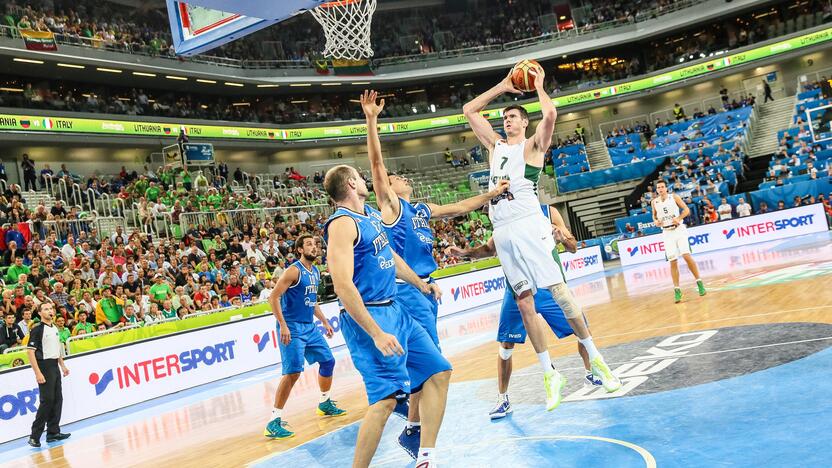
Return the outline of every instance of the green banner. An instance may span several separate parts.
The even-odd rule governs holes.
[[[72,355],[147,339],[208,326],[220,324],[232,321],[231,317],[236,319],[265,314],[269,309],[268,303],[264,302],[256,305],[209,314],[187,319],[161,323],[156,325],[140,327],[80,340],[70,340],[70,354]]]
[[[156,137],[177,136],[183,127],[190,138],[292,141],[317,140],[333,138],[360,137],[366,135],[366,125],[334,125],[325,127],[288,129],[179,124],[72,118],[0,114],[0,131],[19,131],[45,133],[109,134],[123,136],[151,136]],[[832,38],[832,28],[735,54],[726,54],[708,61],[669,72],[615,85],[559,96],[552,100],[560,109],[590,102],[600,102],[613,97],[642,91],[714,72],[826,42]],[[467,124],[467,119],[461,114],[445,116],[422,118],[401,122],[379,124],[379,131],[381,135],[398,134],[455,127]],[[501,107],[484,111],[486,118],[493,120],[503,117]],[[535,102],[524,105],[530,113],[540,111],[540,104]]]

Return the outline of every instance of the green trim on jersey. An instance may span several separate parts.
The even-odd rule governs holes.
[[[566,277],[565,273],[563,269],[563,266],[560,260],[559,255],[557,251],[557,246],[556,248],[552,250],[552,257],[559,267],[564,281],[564,284],[566,284]]]
[[[524,178],[532,182],[535,195],[539,194],[538,193],[538,184],[541,172],[542,172],[542,167],[537,167],[526,163],[525,166]]]

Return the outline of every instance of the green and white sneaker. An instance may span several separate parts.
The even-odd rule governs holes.
[[[336,402],[328,398],[325,402],[320,403],[316,410],[317,415],[322,416],[340,416],[345,415],[347,411],[337,407]]]
[[[544,384],[546,391],[546,410],[550,411],[558,407],[562,399],[562,393],[566,383],[566,378],[556,370],[554,368],[544,373]]]
[[[609,393],[615,392],[621,388],[621,381],[615,376],[601,357],[598,356],[590,362],[593,375],[599,377],[605,390]]]
[[[674,289],[675,303],[680,303],[682,299],[682,292],[680,288],[676,288]]]
[[[264,436],[271,439],[285,439],[293,437],[295,434],[287,429],[286,430],[287,423],[279,418],[277,418],[268,423],[264,432]]]
[[[703,296],[706,295],[706,290],[702,281],[703,280],[697,280],[697,285],[699,296]]]

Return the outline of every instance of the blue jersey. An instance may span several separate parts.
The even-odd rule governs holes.
[[[314,265],[311,270],[307,269],[299,260],[291,264],[289,268],[294,267],[299,270],[298,280],[292,285],[288,289],[281,299],[281,306],[283,310],[284,318],[286,322],[300,322],[309,323],[313,322],[314,308],[317,301],[317,293],[320,282],[320,273]]]
[[[385,224],[393,250],[411,267],[418,276],[424,278],[436,271],[437,265],[433,256],[434,238],[429,222],[431,215],[431,211],[427,204],[421,203],[412,204],[399,197],[400,207],[400,213],[397,221],[390,225]]]
[[[381,215],[379,211],[365,205],[364,215],[340,206],[327,221],[324,227],[324,240],[328,243],[328,226],[334,219],[345,216],[349,217],[355,222],[358,232],[357,238],[354,242],[354,266],[353,281],[362,299],[365,304],[379,303],[392,300],[396,293],[395,279],[396,275],[393,254],[386,231],[382,227]]]

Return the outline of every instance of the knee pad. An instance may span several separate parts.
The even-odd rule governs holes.
[[[552,286],[549,289],[554,299],[563,311],[566,318],[569,319],[579,319],[582,315],[581,309],[568,287],[565,283],[560,283]]]
[[[331,360],[319,363],[319,374],[324,377],[330,377],[333,375],[335,364],[335,360],[331,358]]]
[[[499,348],[499,355],[501,359],[505,361],[510,359],[513,353],[513,348],[505,348],[501,346]]]

